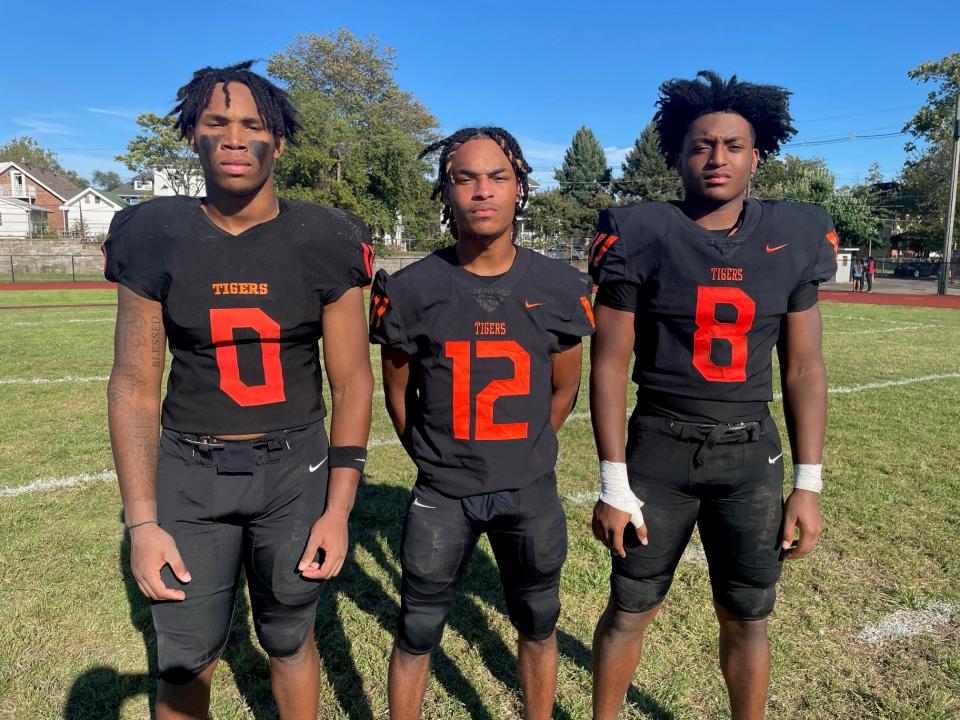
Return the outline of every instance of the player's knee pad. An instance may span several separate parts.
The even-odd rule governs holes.
[[[449,603],[444,600],[439,601],[419,596],[405,594],[402,600],[398,621],[397,642],[398,646],[407,653],[418,655],[429,653],[436,649],[440,643],[449,607]]]
[[[163,682],[172,685],[183,685],[193,680],[213,662],[217,659],[218,655],[210,656],[206,653],[197,652],[198,648],[172,648],[158,637],[158,675]]]
[[[286,607],[281,611],[274,611],[263,617],[254,616],[255,631],[263,649],[271,658],[286,658],[295,655],[302,647],[314,623],[316,612],[316,602],[311,602],[299,607]]]
[[[764,588],[753,588],[749,587],[729,588],[714,593],[715,602],[734,617],[745,620],[758,620],[766,618],[773,610],[776,599],[776,590],[775,586]]]
[[[509,616],[512,623],[522,634],[534,640],[542,640],[551,636],[556,626],[560,613],[559,578],[556,583],[550,583],[540,588],[509,591],[506,598]]]
[[[611,595],[616,607],[625,612],[638,613],[647,611],[662,603],[669,589],[672,579],[669,577],[664,580],[642,579],[637,579],[617,574],[611,576]]]

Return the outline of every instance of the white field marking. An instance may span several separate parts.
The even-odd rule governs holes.
[[[828,388],[828,394],[848,394],[883,388],[907,385],[922,382],[926,382],[947,379],[953,379],[960,378],[960,372],[953,372],[951,373],[933,374],[897,380],[891,380],[882,382],[872,383],[848,387],[834,387]]]
[[[37,480],[27,485],[18,487],[0,487],[0,497],[9,497],[84,485],[94,481],[116,480],[116,473],[110,469],[95,473],[82,473],[78,475],[56,478],[52,478]]]
[[[114,323],[116,318],[99,318],[79,319],[54,320],[27,322],[17,322],[7,323],[4,325],[17,326],[44,326],[60,324],[91,323]]]
[[[931,602],[924,609],[914,610],[899,610],[890,614],[880,621],[866,625],[859,635],[859,639],[874,645],[880,645],[893,640],[916,635],[928,632],[951,621],[952,616],[960,612],[960,606],[942,602]]]
[[[861,316],[822,314],[823,319],[834,320],[861,321],[871,323],[879,323],[896,325],[915,324],[913,320],[901,320],[881,318],[869,318]],[[940,327],[944,325],[934,323],[932,325]]]
[[[681,558],[681,561],[691,562],[702,565],[707,565],[707,558],[704,549],[700,546],[690,543],[686,548]]]
[[[823,331],[823,336],[840,336],[865,335],[887,333],[917,330],[938,327],[934,325],[928,325],[919,324],[915,325],[908,325],[886,328],[866,330],[844,331]]]
[[[571,493],[564,496],[565,499],[574,504],[591,504],[596,502],[598,498],[598,491],[578,491],[580,492]]]
[[[27,485],[18,487],[0,487],[0,497],[9,497],[84,485],[94,481],[115,480],[117,476],[113,470],[106,470],[95,473],[82,473],[78,475],[58,478],[50,478],[37,480]],[[368,444],[368,448],[373,448],[383,446],[399,445],[400,441],[395,438],[372,439]]]
[[[32,385],[53,384],[83,382],[100,382],[109,380],[109,376],[91,376],[87,377],[73,376],[67,376],[59,378],[34,378],[30,379],[24,378],[16,378],[0,379],[0,385]]]

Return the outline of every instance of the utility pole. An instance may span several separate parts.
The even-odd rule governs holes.
[[[958,169],[960,162],[960,88],[958,90],[953,128],[953,147],[950,180],[950,187],[947,213],[943,255],[941,261],[941,268],[938,286],[938,295],[946,295],[948,275],[952,256],[952,240],[957,197]]]

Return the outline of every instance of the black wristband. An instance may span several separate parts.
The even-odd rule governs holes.
[[[343,467],[355,469],[362,473],[364,470],[367,453],[365,448],[357,446],[331,446],[328,451],[329,465],[331,469],[339,467]]]

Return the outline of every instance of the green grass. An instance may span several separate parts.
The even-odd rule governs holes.
[[[956,377],[833,395],[825,459],[824,536],[814,556],[787,565],[771,625],[773,668],[769,718],[929,720],[960,717],[960,632],[956,619],[934,631],[876,646],[857,639],[864,626],[900,609],[921,609],[936,601],[960,605],[960,474],[957,470],[960,380]],[[148,608],[129,576],[116,482],[97,481],[70,489],[0,498],[0,718],[147,718],[155,649]],[[403,513],[415,470],[398,445],[383,445],[370,450],[369,472],[351,521],[353,558],[322,599],[316,628],[323,664],[322,717],[363,718],[386,717],[385,668],[398,606],[399,567],[396,559]],[[436,661],[423,714],[424,718],[520,718],[514,633],[507,619],[489,546],[484,543],[470,567]],[[36,480],[112,469],[105,415],[105,382],[90,380],[51,384],[0,384],[0,487],[21,487]],[[706,567],[683,561],[664,609],[652,628],[623,717],[685,720],[728,717],[724,687],[716,662],[717,642]],[[831,387],[851,387],[960,370],[960,312],[947,310],[824,304],[826,353]],[[110,291],[18,291],[0,294],[0,306],[104,302],[107,306],[0,311],[0,380],[103,377],[110,368],[114,293]],[[608,592],[608,555],[589,533],[590,502],[566,501],[571,551],[563,578],[557,718],[590,717],[590,639]],[[214,680],[212,718],[273,718],[267,663],[252,634],[247,599],[241,595],[230,647]],[[562,429],[558,478],[564,497],[596,491],[596,464],[589,420],[578,418]],[[377,397],[371,439],[392,439],[391,425]],[[587,411],[584,391],[576,411]]]

